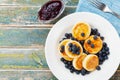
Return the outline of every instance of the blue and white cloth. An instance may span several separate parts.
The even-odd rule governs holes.
[[[118,18],[112,14],[110,13],[106,13],[98,9],[92,5],[90,3],[88,0],[79,0],[78,6],[77,7],[76,12],[89,12],[97,14],[103,17],[109,21],[110,23],[111,21],[111,23],[115,28],[117,31],[120,37],[120,18]],[[109,8],[110,8],[115,12],[119,14],[120,14],[120,0],[98,0],[109,6]],[[105,27],[107,27],[106,25]]]

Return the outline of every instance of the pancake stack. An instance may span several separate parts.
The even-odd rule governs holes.
[[[62,58],[63,58],[68,61],[72,61],[72,65],[76,70],[80,70],[84,69],[88,71],[92,71],[96,70],[96,67],[99,66],[99,57],[95,54],[99,53],[99,52],[103,47],[103,42],[101,38],[99,37],[101,36],[95,35],[91,35],[91,26],[88,24],[84,22],[80,22],[76,24],[75,24],[72,29],[72,38],[62,40],[59,45],[58,48],[60,54]],[[84,40],[84,44],[83,42]]]

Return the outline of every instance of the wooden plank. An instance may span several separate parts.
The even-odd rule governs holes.
[[[7,71],[5,72],[0,72],[0,80],[6,79],[7,80],[57,80],[50,71]]]
[[[48,70],[48,68],[44,53],[44,46],[41,46],[41,47],[37,49],[38,48],[27,48],[21,49],[19,48],[15,49],[17,48],[13,49],[0,49],[0,71],[4,71],[9,70],[7,71],[12,70]],[[41,61],[41,63],[37,63],[39,62],[37,61],[33,58],[33,56],[34,58],[33,53],[36,53],[38,58],[40,59],[37,59]]]
[[[1,72],[0,75],[0,79],[3,80],[3,78],[7,80],[14,80],[12,79],[17,80],[59,80],[49,71],[8,71],[4,72]],[[120,80],[120,72],[118,71],[113,75],[115,76],[111,77],[111,79],[109,80]]]
[[[0,5],[31,5],[31,6],[35,5],[39,6],[44,4],[46,2],[50,0],[0,0]],[[66,4],[67,5],[72,6],[70,5],[74,6],[72,5],[77,5],[77,4],[79,0],[64,0]]]
[[[14,46],[12,47],[16,46],[14,47],[19,46],[44,46],[46,38],[50,29],[44,29],[46,28],[40,29],[32,29],[34,28],[30,29],[29,28],[27,29],[14,29],[10,28],[12,29],[0,29],[0,47],[6,47],[9,46],[7,47],[11,46],[10,47]]]
[[[9,6],[0,6],[0,25],[4,27],[4,25],[35,25],[33,24],[37,25],[36,24],[40,25],[40,21],[39,23],[37,16],[39,14],[37,14],[40,7],[41,6],[11,6],[13,7]],[[76,7],[68,7],[70,6],[66,7],[66,8],[62,16],[57,20],[51,23],[53,24],[61,18],[71,13],[75,12]]]

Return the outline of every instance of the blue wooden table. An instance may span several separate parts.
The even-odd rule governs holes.
[[[50,71],[46,62],[44,50],[46,38],[48,34],[48,33],[52,27],[58,20],[55,21],[49,24],[40,24],[38,21],[37,17],[37,13],[39,9],[47,0],[0,0],[0,80],[57,80],[54,75]],[[69,0],[66,5],[65,11],[64,12],[61,18],[71,13],[75,12],[76,7],[78,2],[78,0]],[[110,80],[120,80],[120,66],[114,75]],[[37,57],[33,55],[33,53],[37,54]],[[40,59],[41,63],[36,62]],[[33,58],[36,57],[36,59]]]

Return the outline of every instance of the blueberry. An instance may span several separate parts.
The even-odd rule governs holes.
[[[100,36],[100,33],[98,31],[96,35],[99,36]]]
[[[86,71],[86,74],[89,74],[90,72],[91,71]]]
[[[103,53],[102,56],[105,57],[106,55],[106,53]]]
[[[98,31],[99,30],[95,28],[94,31],[94,33],[97,33]]]
[[[82,69],[81,72],[82,75],[85,75],[86,74],[86,70],[84,69]]]
[[[63,64],[67,64],[67,61],[66,60],[62,61],[65,63]]]
[[[77,51],[81,50],[80,49],[80,47],[77,47]]]
[[[104,60],[108,59],[108,56],[103,57],[106,59]]]
[[[79,70],[74,71],[77,73],[75,74],[80,74],[81,71]]]
[[[99,60],[102,61],[104,60],[102,56],[99,56]]]
[[[109,55],[110,53],[111,52],[107,51],[106,54]]]
[[[70,66],[67,64],[65,64],[65,67],[68,68]]]
[[[71,69],[70,68],[70,72],[73,73],[75,71]]]
[[[71,47],[74,45],[71,43],[68,44],[70,48]]]
[[[64,51],[65,50],[61,49],[60,52],[63,53]]]
[[[107,43],[103,42],[103,47],[107,47]]]
[[[71,38],[70,37],[68,33],[65,33],[65,37],[67,38]]]
[[[104,40],[104,37],[103,36],[99,37],[102,39],[100,40]]]
[[[68,65],[72,65],[72,61],[71,63],[69,60]]]
[[[100,60],[99,65],[102,65],[103,63],[103,61],[101,61]]]
[[[97,40],[98,37],[96,35],[93,37],[95,39],[93,40]]]
[[[72,37],[72,33],[69,33],[69,36]]]
[[[97,70],[101,70],[100,66],[97,66],[96,68]]]
[[[91,44],[91,48],[94,48],[95,47],[94,44]]]
[[[64,45],[63,46],[62,44],[61,49],[64,50]]]
[[[75,40],[75,38],[73,37],[71,37],[71,40]]]
[[[80,43],[81,43],[82,46],[84,43],[83,39]]]
[[[79,50],[76,54],[80,55],[78,54],[80,54]]]
[[[77,54],[77,50],[75,48],[72,52],[75,54]]]
[[[108,51],[109,51],[109,47],[106,47],[105,50]]]
[[[59,59],[63,62],[64,62],[64,58]]]
[[[62,38],[62,40],[68,39],[66,38]]]
[[[100,50],[99,55],[102,55],[102,51],[101,52]]]
[[[87,43],[90,44],[91,44],[91,40],[88,40]]]
[[[72,48],[70,47],[69,46],[69,51],[72,52]]]
[[[81,36],[84,37],[85,35],[85,33],[81,33]]]

